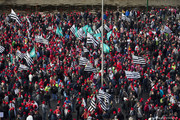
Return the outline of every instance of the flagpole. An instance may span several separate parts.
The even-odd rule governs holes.
[[[101,42],[102,49],[101,47],[102,51],[101,49],[101,58],[102,56],[101,63],[101,88],[103,85],[103,71],[104,73],[103,66],[103,60],[104,62],[103,55],[103,27],[104,29],[103,21],[104,23],[103,18],[103,12],[104,14],[103,9],[104,9],[103,6],[104,8],[103,3],[104,5],[103,0],[102,1],[102,32],[101,30],[102,38],[101,36],[102,40],[102,44]]]

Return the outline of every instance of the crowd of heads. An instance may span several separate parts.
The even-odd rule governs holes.
[[[111,52],[103,54],[104,61],[103,62],[104,69],[101,70],[102,65],[101,56],[101,45],[96,46],[87,43],[87,37],[77,38],[70,29],[74,25],[79,29],[88,24],[94,32],[102,25],[101,11],[73,11],[70,13],[45,13],[17,14],[21,22],[21,26],[13,19],[7,20],[8,14],[4,13],[0,15],[0,43],[5,49],[0,55],[0,109],[4,114],[4,118],[13,120],[18,119],[30,119],[39,120],[43,119],[56,120],[86,119],[91,120],[127,119],[140,120],[156,118],[171,119],[177,119],[180,114],[180,62],[180,16],[178,8],[164,7],[166,8],[153,8],[149,11],[136,9],[117,11],[106,10],[103,16],[104,22],[112,31],[111,35],[107,40],[107,35],[108,31],[104,29],[103,40],[105,44],[109,46]],[[89,111],[88,108],[93,97],[98,93],[99,89],[110,94],[109,107],[109,111],[104,111],[96,98],[96,109]],[[16,55],[17,49],[23,53],[30,52],[34,47],[36,52],[36,57],[33,57],[33,64],[29,66],[29,70],[18,70],[20,64],[28,66],[25,59],[21,59]],[[86,65],[79,65],[79,61],[80,57],[86,57],[98,72],[92,72],[84,71]],[[140,73],[141,78],[135,79],[128,79],[124,71],[135,71]],[[132,55],[143,57],[147,64],[133,64]],[[41,36],[49,41],[49,45],[35,42],[35,36]],[[63,37],[56,34],[56,28],[61,26]],[[28,17],[31,23],[31,29],[29,29],[29,24],[26,17]],[[103,70],[103,87],[101,84],[101,78]],[[87,48],[90,52],[84,52],[83,47]],[[126,16],[126,19],[122,19],[122,14]],[[169,27],[170,32],[164,29]],[[52,104],[56,104],[54,108]]]

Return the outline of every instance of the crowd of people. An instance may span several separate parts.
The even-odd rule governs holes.
[[[123,11],[116,11],[106,10],[103,16],[104,22],[112,32],[111,36],[107,40],[107,35],[108,31],[104,29],[104,43],[110,47],[110,52],[103,55],[104,59],[104,66],[103,73],[104,83],[101,87],[101,45],[96,46],[87,43],[87,37],[77,38],[70,29],[74,25],[79,29],[88,24],[92,29],[94,33],[102,24],[101,17],[101,11],[90,12],[90,10],[84,11],[73,11],[70,13],[50,13],[44,14],[40,13],[22,14],[17,14],[21,22],[21,26],[13,19],[7,20],[8,14],[2,13],[0,16],[0,43],[5,49],[0,55],[0,113],[3,120],[123,120],[127,119],[132,120],[151,120],[158,119],[169,120],[167,119],[178,120],[180,117],[180,28],[180,14],[178,8],[164,7],[166,8],[153,8],[149,11],[134,9]],[[30,52],[35,47],[36,55],[33,59],[33,63],[28,70],[17,70],[21,64],[28,66],[25,59],[21,59],[16,55],[17,49],[23,53]],[[100,89],[111,95],[109,102],[109,110],[103,110],[96,96]],[[86,57],[98,72],[84,71],[85,65],[79,65],[79,61],[80,57]],[[141,78],[137,79],[128,79],[124,71],[135,71],[140,73]],[[140,56],[145,59],[146,64],[133,64],[132,55]],[[38,43],[34,41],[37,34],[48,40],[49,44]],[[93,96],[95,96],[96,107],[92,112],[88,109]],[[56,34],[57,27],[62,27],[62,36]],[[32,28],[29,30],[29,24],[26,17],[29,18]],[[87,48],[89,52],[84,52],[83,47]],[[122,19],[122,14],[126,16],[127,19]],[[166,27],[170,31],[165,31]],[[54,103],[56,107],[53,107]]]

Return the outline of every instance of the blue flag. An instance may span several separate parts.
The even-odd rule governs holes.
[[[56,32],[57,35],[62,36],[63,36],[62,30],[61,26],[59,30],[59,27],[57,27]]]

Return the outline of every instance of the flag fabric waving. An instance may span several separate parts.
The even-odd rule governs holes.
[[[109,108],[109,100],[111,96],[111,95],[107,93],[100,89],[98,95],[97,93],[97,98],[100,104],[102,109],[105,111],[109,110],[110,106]]]
[[[11,9],[11,13],[9,15],[10,18],[16,20],[16,23],[17,21],[20,26],[22,24],[19,22],[21,22],[17,15],[16,14],[13,10],[14,9]]]
[[[87,64],[89,60],[88,59],[84,57],[80,57],[79,61],[79,65],[86,65]]]
[[[87,33],[87,43],[93,43],[95,47],[96,46],[100,43],[95,39],[94,38],[90,33],[89,33]]]
[[[84,45],[83,48],[84,53],[89,52],[89,51]]]
[[[103,50],[105,53],[109,53],[110,49],[111,48],[107,45],[103,43]]]
[[[73,25],[70,29],[73,34],[75,35],[76,31],[75,25]]]
[[[100,33],[101,33],[101,32],[103,28],[102,26],[98,28],[95,32],[95,34]]]
[[[42,36],[35,36],[35,41],[38,43],[49,44],[49,42],[46,38],[45,40]]]
[[[104,27],[109,33],[110,29],[105,23]]]
[[[97,71],[96,68],[94,68],[90,62],[88,62],[85,67],[84,71],[90,71],[94,73],[98,72]]]
[[[97,34],[92,35],[99,41],[101,40],[101,33],[97,33]]]
[[[18,67],[18,71],[26,70],[30,70],[28,69],[30,68],[25,65],[20,64],[19,69]]]
[[[88,111],[92,112],[93,111],[96,109],[95,96],[93,96],[93,98],[91,100],[90,105],[88,109]]]
[[[60,29],[57,25],[56,33],[57,35],[62,36],[63,36],[62,30],[61,26]]]
[[[137,72],[125,71],[126,76],[129,80],[129,78],[132,79],[136,79],[141,78],[140,74]]]
[[[25,59],[28,65],[29,66],[33,64],[33,60],[30,56],[28,52],[27,51],[24,55],[24,59]]]
[[[3,46],[0,46],[0,53],[2,53],[5,49]]]
[[[24,59],[24,54],[22,53],[20,52],[22,51],[17,50],[16,52],[16,56],[17,56],[22,59],[23,57]]]
[[[132,55],[133,63],[136,64],[146,64],[145,59],[143,57],[139,57],[134,55]]]
[[[30,55],[30,57],[35,57],[36,55],[35,51],[35,47],[31,50]]]
[[[107,39],[108,41],[112,33],[112,31],[111,31],[107,33]]]
[[[26,17],[27,21],[29,24],[29,30],[33,29],[32,28],[31,22],[30,21],[28,17]]]

